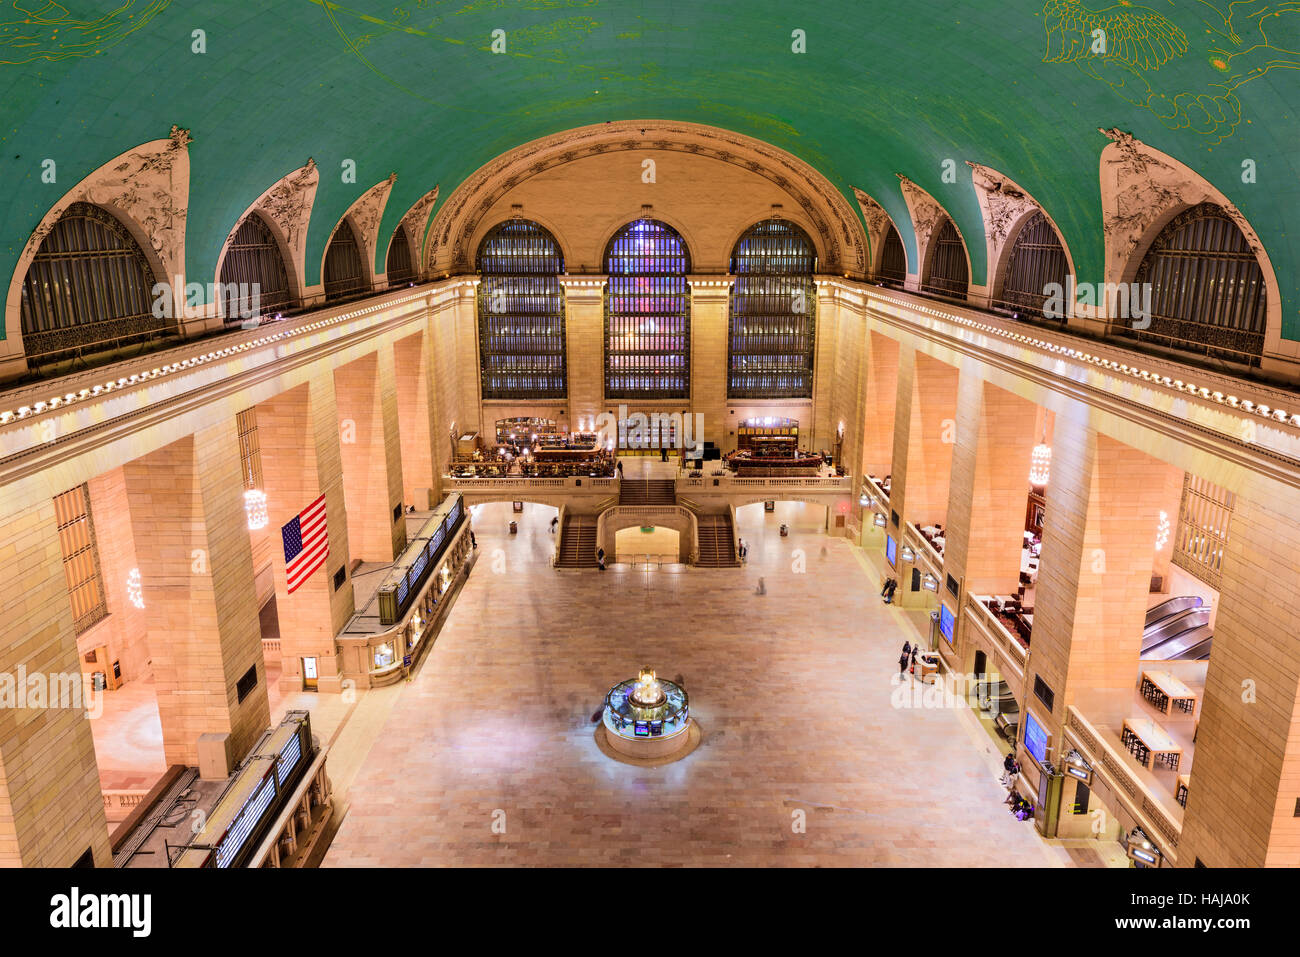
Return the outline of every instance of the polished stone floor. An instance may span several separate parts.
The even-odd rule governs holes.
[[[967,708],[897,707],[897,656],[904,639],[917,636],[911,621],[879,599],[879,576],[858,550],[820,532],[823,508],[780,503],[776,514],[744,509],[738,522],[751,548],[748,565],[734,570],[684,568],[557,570],[551,567],[550,509],[527,505],[518,535],[508,535],[509,505],[477,508],[478,561],[440,636],[409,683],[398,687],[348,776],[347,808],[324,865],[732,865],[859,866],[863,865],[1034,866],[1087,863],[1088,853],[1039,839],[1031,823],[1013,820],[996,779],[1001,754]],[[699,748],[679,762],[653,768],[634,767],[604,758],[594,741],[592,718],[608,687],[649,663],[667,677],[683,676],[704,735]],[[788,539],[776,532],[782,521],[792,526]]]

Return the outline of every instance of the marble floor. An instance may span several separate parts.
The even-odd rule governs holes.
[[[436,644],[407,684],[394,687],[349,769],[345,812],[324,866],[408,865],[1035,866],[1088,864],[1090,854],[1039,838],[1030,822],[1017,822],[1002,805],[1000,754],[968,708],[900,707],[896,660],[903,640],[917,637],[912,620],[879,599],[879,576],[857,548],[819,531],[825,510],[782,503],[774,515],[747,510],[740,523],[752,550],[745,568],[553,569],[548,509],[527,505],[518,535],[508,535],[509,504],[476,509],[479,559]],[[644,664],[683,678],[704,737],[700,747],[679,762],[649,769],[613,762],[598,750],[591,719],[608,688]],[[792,527],[788,539],[776,532],[782,520]]]

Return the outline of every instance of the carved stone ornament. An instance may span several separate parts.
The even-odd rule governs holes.
[[[319,176],[314,159],[310,158],[304,166],[289,173],[267,192],[255,206],[255,210],[273,223],[280,230],[295,258],[300,261],[305,248],[306,233]],[[227,242],[233,238],[239,227],[237,222]]]
[[[418,200],[403,217],[400,223],[413,247],[416,260],[416,271],[421,274],[423,270],[422,254],[423,242],[430,213],[438,198],[440,187],[436,186]]]

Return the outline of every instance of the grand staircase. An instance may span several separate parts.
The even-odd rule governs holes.
[[[620,482],[620,492],[619,505],[676,505],[675,484],[673,480],[631,480],[625,479]]]
[[[735,567],[739,565],[735,552],[735,541],[732,523],[729,514],[706,514],[697,516],[699,553],[697,565],[703,567]]]
[[[590,568],[598,566],[595,554],[597,535],[597,515],[566,515],[561,530],[560,552],[556,567],[575,568]]]

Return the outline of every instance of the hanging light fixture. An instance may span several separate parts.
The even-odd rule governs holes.
[[[1161,510],[1155,545],[1155,551],[1160,551],[1168,541],[1170,533],[1170,523],[1167,511]]]
[[[244,494],[244,502],[249,530],[255,530],[263,528],[269,523],[266,494],[262,491],[257,489],[249,489]]]
[[[138,568],[132,568],[128,574],[127,587],[128,598],[134,607],[142,610],[145,606],[142,593],[142,585],[140,572]]]
[[[1045,442],[1041,442],[1033,448],[1031,460],[1031,468],[1029,476],[1030,484],[1037,488],[1045,487],[1049,482],[1052,450]]]

